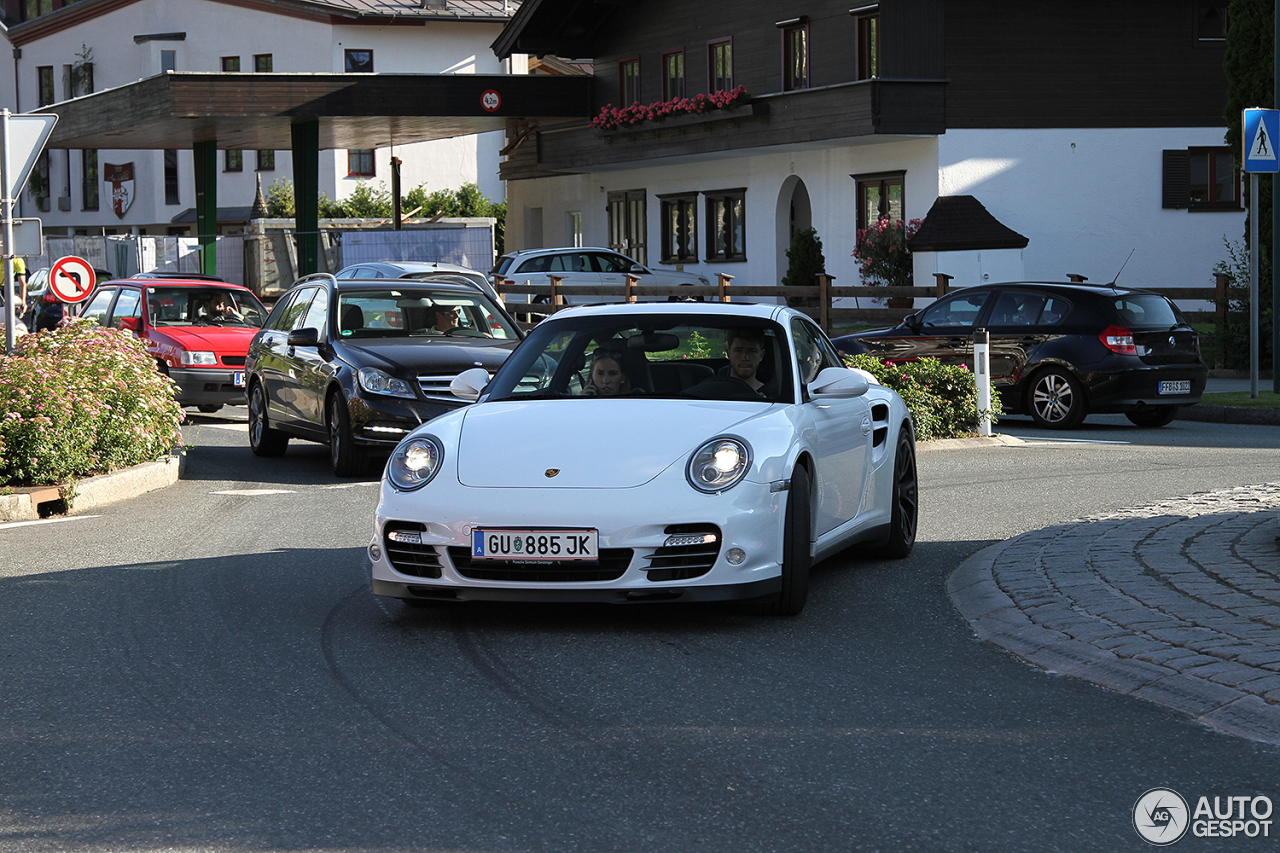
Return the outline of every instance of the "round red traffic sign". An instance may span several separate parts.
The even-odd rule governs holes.
[[[95,276],[93,268],[86,260],[73,256],[65,256],[56,261],[50,269],[49,286],[56,296],[64,302],[75,303],[82,301],[88,297],[95,285]]]
[[[481,100],[481,104],[484,109],[489,112],[495,112],[501,105],[501,96],[497,91],[491,89],[482,93]]]

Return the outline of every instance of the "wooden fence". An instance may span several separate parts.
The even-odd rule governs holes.
[[[896,287],[836,286],[831,276],[819,274],[813,286],[733,285],[733,276],[721,273],[715,285],[669,286],[643,285],[639,277],[627,275],[625,285],[563,285],[559,276],[550,275],[550,287],[529,284],[504,286],[500,277],[495,283],[500,296],[511,304],[508,308],[522,318],[526,302],[541,302],[534,315],[545,315],[568,307],[567,297],[599,297],[599,301],[642,301],[686,300],[727,302],[786,298],[790,306],[813,317],[828,334],[853,325],[892,326],[913,310],[917,299],[932,301],[948,293],[952,276],[941,273],[934,274],[935,284],[929,287]],[[1213,302],[1214,310],[1183,310],[1192,323],[1211,323],[1215,331],[1204,349],[1215,353],[1215,362],[1221,362],[1221,346],[1227,322],[1227,277],[1219,274],[1214,287],[1192,288],[1158,288],[1158,292],[1175,300]],[[855,299],[855,307],[834,307],[837,299]],[[1069,274],[1068,279],[1079,284],[1087,280],[1083,276]],[[872,299],[882,300],[883,305],[873,304]]]

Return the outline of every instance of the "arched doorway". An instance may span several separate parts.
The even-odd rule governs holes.
[[[788,261],[786,254],[790,246],[792,235],[795,230],[812,227],[812,211],[809,194],[803,180],[795,175],[789,175],[783,182],[779,192],[775,214],[776,232],[776,282],[780,283],[787,271]]]

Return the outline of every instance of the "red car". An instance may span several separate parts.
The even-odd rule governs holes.
[[[215,412],[224,404],[245,405],[244,366],[250,342],[269,312],[247,287],[193,275],[187,278],[135,278],[99,283],[80,314],[105,326],[128,329],[145,340],[160,369],[178,384],[176,400],[184,406],[194,406],[203,412]]]

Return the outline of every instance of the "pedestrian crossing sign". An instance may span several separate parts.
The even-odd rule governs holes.
[[[1244,172],[1249,173],[1280,173],[1280,159],[1276,147],[1280,142],[1280,110],[1251,108],[1243,110],[1243,118]]]

